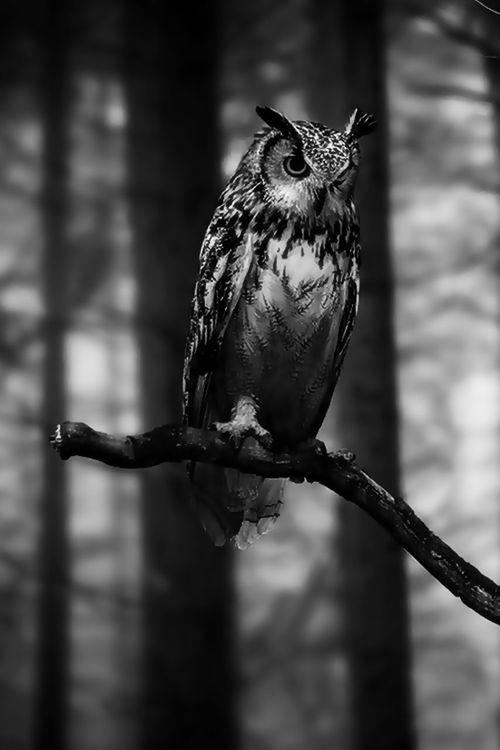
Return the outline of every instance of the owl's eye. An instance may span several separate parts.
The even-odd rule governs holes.
[[[304,177],[309,174],[310,170],[309,167],[301,155],[297,153],[286,157],[283,162],[283,168],[287,174],[295,178]]]

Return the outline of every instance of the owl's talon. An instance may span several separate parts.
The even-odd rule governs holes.
[[[274,447],[274,441],[270,433],[262,428],[261,427],[258,435],[254,435],[255,439],[258,441],[262,448],[268,451],[273,451]]]
[[[239,452],[246,437],[237,433],[230,433],[226,436],[230,445],[235,452]]]

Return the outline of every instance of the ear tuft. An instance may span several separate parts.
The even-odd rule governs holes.
[[[347,123],[344,131],[347,136],[358,139],[363,136],[368,134],[377,128],[377,122],[374,115],[370,113],[364,113],[358,108],[356,108],[351,115]]]
[[[257,106],[256,111],[259,116],[266,124],[282,133],[283,136],[291,140],[300,142],[300,135],[292,122],[283,114],[277,110],[267,106]]]

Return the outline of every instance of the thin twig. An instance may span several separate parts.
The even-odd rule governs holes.
[[[500,15],[500,11],[497,10],[487,5],[480,0],[474,0],[476,3],[486,10],[496,15]]]

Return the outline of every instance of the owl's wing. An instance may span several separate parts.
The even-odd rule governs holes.
[[[320,428],[323,422],[336,386],[347,350],[357,313],[359,296],[359,281],[357,273],[357,262],[356,262],[342,284],[342,310],[337,337],[332,371],[329,386],[326,392],[315,419],[313,427],[313,434],[316,435]]]
[[[193,299],[190,326],[186,347],[183,378],[184,422],[194,426],[202,426],[206,415],[206,399],[211,372],[228,324],[241,294],[253,257],[252,237],[237,215],[225,216],[222,207],[215,214],[208,228],[200,253],[200,268]]]
[[[359,297],[359,282],[357,277],[349,276],[345,282],[345,293],[343,309],[339,330],[334,358],[334,382],[337,382],[340,372],[347,350],[354,324],[357,313]]]

